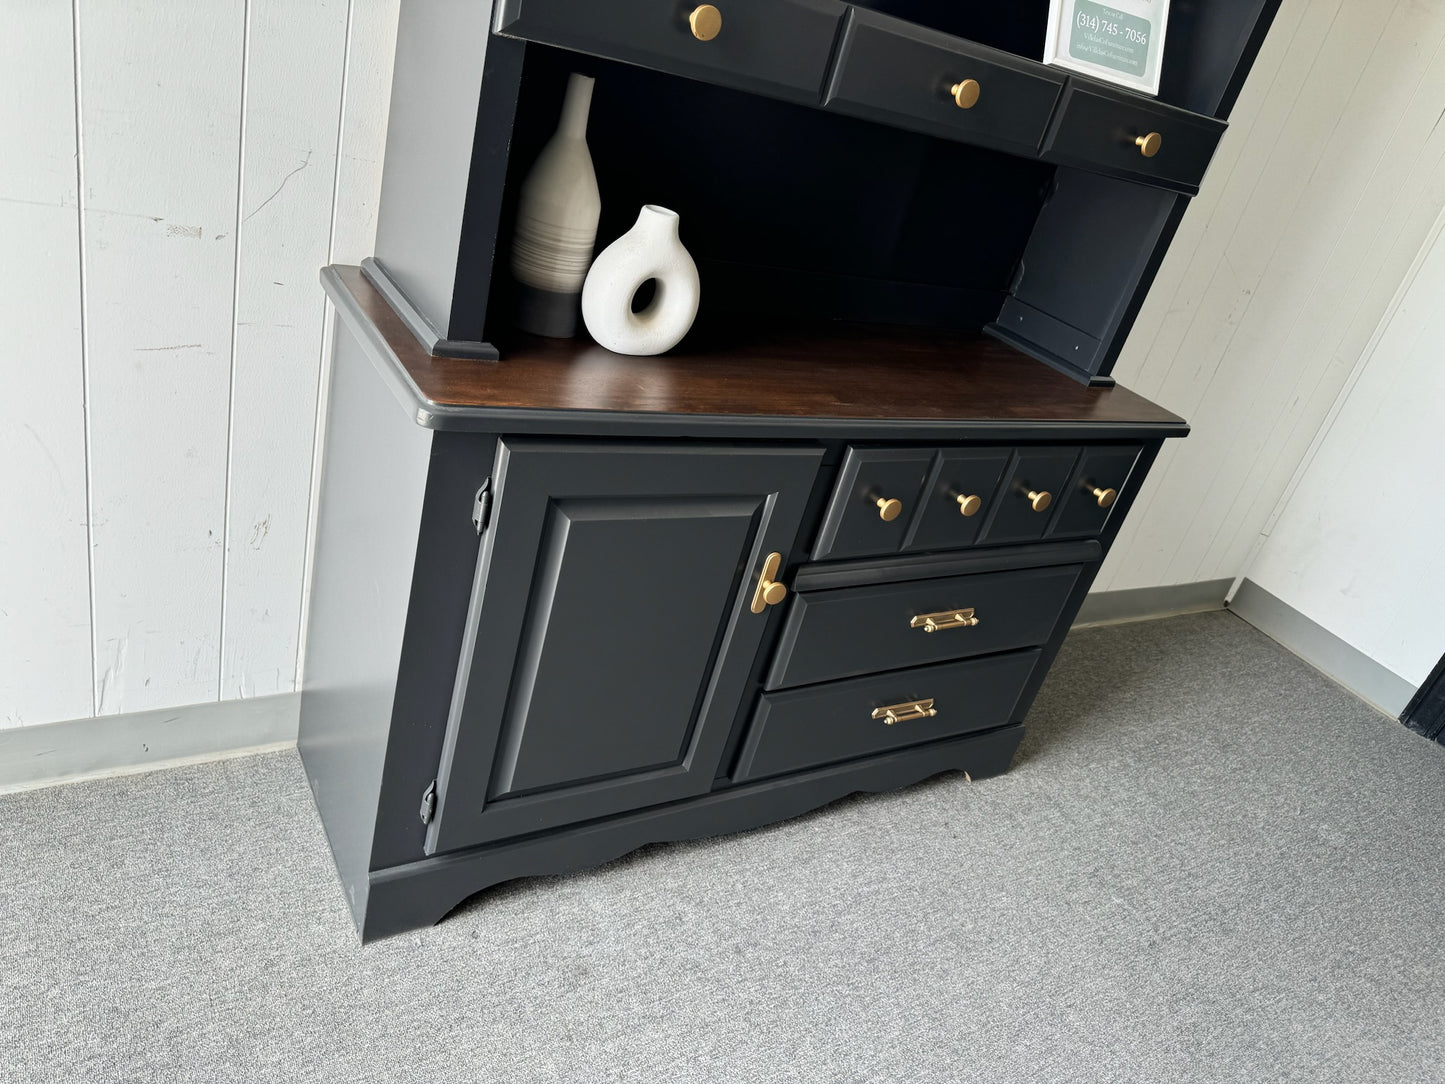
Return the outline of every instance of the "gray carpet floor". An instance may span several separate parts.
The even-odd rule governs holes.
[[[896,794],[853,797],[799,820],[737,837],[654,847],[589,873],[513,883],[474,900],[437,927],[361,948],[355,939],[299,763],[291,752],[0,797],[0,1081],[740,1081],[1445,1080],[1445,751],[1365,706],[1230,614],[1216,613],[1074,633],[1032,714],[1027,742],[1009,775],[971,784],[952,774]]]

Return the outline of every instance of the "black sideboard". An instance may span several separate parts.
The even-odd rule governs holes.
[[[508,0],[403,6],[376,258],[321,273],[338,314],[307,640],[300,749],[363,940],[434,922],[471,894],[506,879],[593,866],[647,843],[735,831],[795,815],[853,792],[896,788],[949,769],[982,778],[1008,768],[1030,705],[1164,439],[1187,433],[1183,420],[1113,383],[1108,373],[1273,14],[1272,2],[1174,3],[1159,101],[1038,64],[1046,2],[996,16],[930,0],[845,4],[827,0],[747,0],[718,5],[724,31],[706,41],[692,31],[696,7],[657,0]],[[604,202],[599,246],[623,231],[644,201],[675,207],[703,277],[703,315],[679,348],[662,358],[620,357],[587,341],[532,338],[510,328],[509,232],[520,180],[553,126],[568,71],[596,76],[590,140]]]

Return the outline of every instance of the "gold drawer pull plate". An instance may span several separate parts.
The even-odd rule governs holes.
[[[902,502],[895,498],[888,498],[878,497],[875,503],[879,510],[879,516],[885,522],[891,522],[899,517],[902,511]]]
[[[887,725],[937,716],[938,712],[934,706],[934,699],[928,698],[875,709],[870,717],[875,720],[881,720]]]
[[[960,512],[964,517],[970,517],[974,515],[981,509],[982,502],[980,495],[967,495],[961,494],[956,497]]]
[[[722,18],[718,8],[710,4],[704,4],[695,8],[689,16],[689,26],[694,37],[701,41],[709,41],[715,38],[721,32]]]
[[[1042,512],[1050,507],[1052,500],[1052,495],[1047,491],[1038,491],[1028,490],[1026,495],[1032,510],[1036,512]]]
[[[1135,145],[1139,148],[1141,155],[1147,158],[1151,158],[1157,154],[1162,145],[1162,136],[1157,132],[1150,132],[1145,135],[1137,136],[1134,140]]]
[[[782,555],[776,551],[768,555],[754,593],[751,605],[751,613],[762,613],[766,607],[776,605],[784,600],[787,594],[787,587],[774,579],[778,572],[781,563]]]
[[[980,622],[973,608],[963,608],[916,616],[911,619],[909,628],[922,628],[927,634],[944,629],[977,626]]]
[[[1112,488],[1101,488],[1086,484],[1087,491],[1096,499],[1097,506],[1104,509],[1111,508],[1117,497],[1117,491]]]
[[[950,86],[950,94],[956,106],[962,109],[970,109],[978,102],[981,90],[980,85],[976,80],[969,78]]]

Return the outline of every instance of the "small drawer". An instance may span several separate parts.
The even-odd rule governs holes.
[[[914,515],[933,460],[934,449],[883,449],[849,448],[813,551],[813,559],[889,554],[899,551]]]
[[[1000,479],[1012,456],[1008,449],[946,449],[939,454],[928,490],[915,522],[912,536],[904,543],[907,551],[968,547],[973,544],[992,510]]]
[[[910,670],[760,696],[735,772],[735,779],[757,779],[1003,725],[1011,721],[1022,692],[1040,658],[1041,651],[1031,650],[985,659]]]
[[[994,507],[981,533],[981,542],[990,544],[1039,540],[1044,536],[1055,513],[1078,456],[1078,448],[1021,448],[1015,454],[994,503]]]
[[[1050,532],[1050,537],[1066,537],[1097,534],[1102,531],[1110,516],[1117,497],[1123,492],[1140,451],[1139,446],[1121,447],[1085,448],[1067,488]]]
[[[498,33],[582,52],[747,91],[817,105],[843,6],[833,0],[717,0],[712,4],[679,3],[664,0],[502,0],[495,26]]]
[[[1030,154],[1037,152],[1066,76],[995,50],[893,17],[854,7],[848,16],[824,103],[829,109],[946,138]]]
[[[1043,158],[1195,195],[1226,125],[1220,121],[1160,103],[1113,96],[1071,79],[1061,101],[1058,118],[1044,144]]]
[[[877,672],[1044,644],[1052,633],[1083,567],[1068,565],[797,593],[792,601],[766,684],[767,689],[809,684],[864,673]]]

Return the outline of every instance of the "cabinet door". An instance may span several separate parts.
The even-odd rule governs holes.
[[[822,454],[821,450],[667,445],[618,445],[509,440],[501,443],[492,483],[494,515],[484,537],[438,784],[438,808],[426,842],[430,854],[704,793],[710,788],[771,611],[751,612],[756,585],[769,553],[789,555]]]

